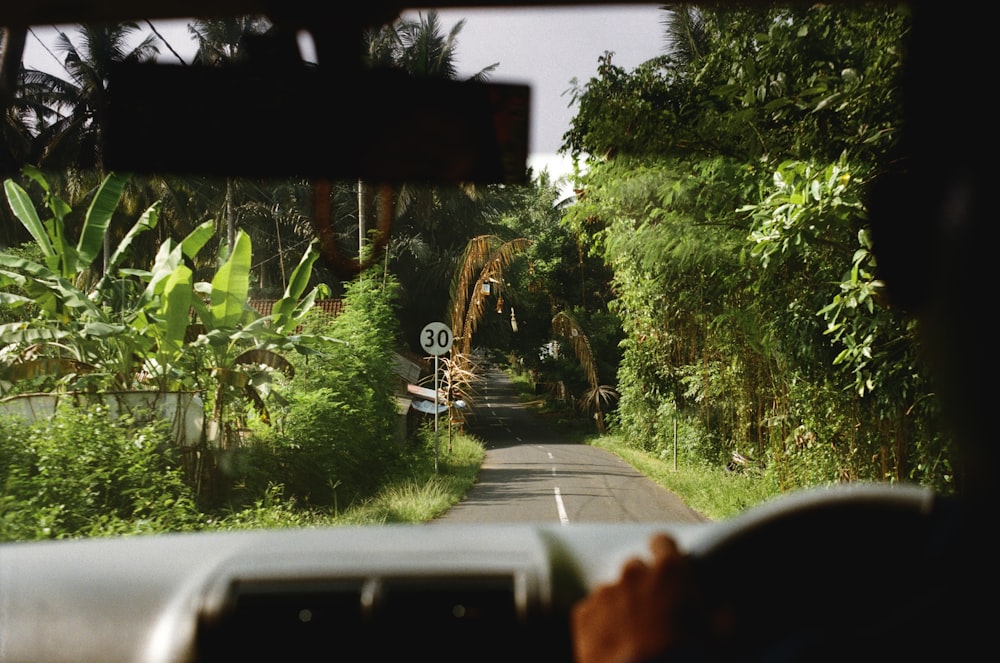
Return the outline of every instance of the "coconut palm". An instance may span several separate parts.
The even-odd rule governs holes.
[[[36,110],[30,97],[15,93],[23,88],[20,63],[15,61],[24,45],[24,32],[8,28],[0,30],[0,174],[6,176],[16,173],[20,164],[32,162],[33,137],[30,128],[34,123],[33,118]],[[22,226],[9,217],[7,209],[0,209],[0,246],[15,246],[29,240]]]
[[[665,15],[662,20],[666,38],[668,52],[678,65],[684,66],[693,62],[703,55],[707,54],[709,47],[709,40],[706,32],[706,28],[702,14],[696,6],[687,4],[664,5]]]
[[[407,337],[417,339],[417,332],[429,319],[446,313],[448,290],[442,286],[441,274],[453,273],[468,239],[490,231],[483,214],[484,191],[471,186],[449,186],[427,187],[408,184],[395,189],[390,197],[392,209],[386,209],[384,203],[379,203],[380,226],[392,228],[391,243],[386,243],[386,262],[394,272],[406,275],[406,288],[400,310],[403,330]],[[454,80],[458,78],[456,59],[458,40],[464,21],[459,21],[446,32],[436,11],[431,10],[414,18],[404,18],[367,35],[366,61],[370,66],[400,69],[414,77]],[[496,67],[496,62],[468,77],[474,81],[484,81]],[[365,228],[364,210],[376,209],[363,203],[373,197],[363,194],[359,226]],[[359,188],[362,192],[370,187],[363,182]]]
[[[273,27],[267,18],[255,16],[230,18],[212,18],[200,19],[189,25],[188,30],[197,43],[198,47],[191,64],[214,66],[230,64],[244,58],[245,36],[250,35],[262,35]]]
[[[59,185],[71,205],[88,197],[104,178],[103,142],[101,118],[105,104],[110,70],[113,64],[143,62],[153,59],[159,52],[155,37],[151,35],[142,36],[136,23],[78,25],[73,32],[58,31],[53,50],[61,58],[63,73],[59,75],[32,69],[23,71],[19,93],[24,104],[31,109],[36,146],[32,152],[32,160],[40,167],[53,173],[60,172],[65,179]],[[120,237],[127,229],[112,221],[104,238],[103,267],[106,271],[111,252],[112,234]],[[127,207],[134,210],[146,207],[149,203],[147,198]]]
[[[31,109],[27,107],[23,97],[15,96],[14,91],[20,88],[20,65],[12,63],[24,46],[24,33],[10,29],[0,29],[0,172],[7,173],[14,172],[16,164],[23,163],[28,156],[31,148],[29,125]]]
[[[218,224],[219,256],[232,250],[238,233],[242,230],[252,235],[260,257],[253,267],[256,289],[263,294],[280,293],[287,284],[291,267],[287,262],[288,251],[299,252],[312,240],[311,214],[315,193],[309,183],[297,180],[283,181],[226,178],[222,181],[204,180],[188,185],[189,201],[196,206],[192,211],[196,214],[200,211],[202,218],[215,218]],[[188,25],[188,30],[198,47],[190,63],[195,66],[229,66],[247,59],[250,38],[262,37],[275,28],[270,20],[261,16],[200,19]]]
[[[61,30],[58,34],[54,46],[56,53],[61,54],[65,76],[36,70],[26,70],[24,74],[25,90],[48,109],[48,114],[38,117],[39,123],[36,129],[43,148],[38,165],[43,167],[71,165],[77,168],[97,171],[99,180],[103,171],[103,162],[100,115],[103,110],[112,63],[148,62],[159,53],[155,36],[149,35],[136,39],[141,29],[135,23],[78,25],[73,36]]]

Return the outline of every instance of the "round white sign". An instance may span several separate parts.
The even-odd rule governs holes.
[[[420,345],[430,355],[438,356],[447,353],[451,348],[453,341],[453,333],[449,326],[441,322],[430,322],[422,330],[420,334]]]

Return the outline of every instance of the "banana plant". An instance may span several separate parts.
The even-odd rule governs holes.
[[[4,293],[2,303],[15,308],[33,304],[39,312],[29,320],[0,327],[0,344],[6,348],[6,381],[46,373],[58,379],[78,380],[84,375],[96,373],[120,387],[130,384],[136,372],[136,362],[148,345],[146,340],[127,333],[127,321],[121,309],[108,306],[108,291],[114,283],[111,271],[103,274],[88,291],[87,286],[95,281],[91,276],[91,265],[103,246],[103,238],[128,178],[117,174],[107,175],[88,207],[78,239],[69,238],[66,221],[71,207],[54,194],[40,171],[30,167],[23,170],[26,176],[40,186],[50,217],[44,220],[39,216],[28,193],[11,178],[3,183],[10,208],[32,237],[43,259],[37,262],[7,253],[0,253],[0,285],[14,286],[15,292]],[[109,262],[112,269],[118,270],[137,235],[157,226],[158,205],[149,208],[130,229]]]
[[[293,335],[294,330],[319,296],[327,291],[323,284],[306,293],[314,262],[318,256],[318,244],[312,243],[294,272],[282,298],[277,302],[270,315],[263,316],[248,304],[252,252],[251,239],[245,231],[239,230],[228,256],[209,283],[194,284],[195,295],[190,302],[200,322],[198,337],[191,343],[192,347],[207,349],[211,358],[211,374],[214,380],[213,419],[219,436],[218,443],[223,449],[230,445],[231,436],[226,424],[226,409],[235,397],[246,399],[264,420],[270,416],[265,401],[270,383],[269,376],[276,371],[292,376],[294,366],[280,353],[293,350],[308,352],[308,345]]]
[[[306,292],[319,251],[315,242],[309,246],[270,316],[262,316],[248,305],[252,251],[250,236],[240,230],[229,253],[210,282],[195,282],[187,262],[195,258],[213,236],[215,223],[208,220],[179,242],[169,239],[162,243],[150,270],[122,267],[136,235],[157,226],[160,205],[154,203],[135,223],[108,261],[109,269],[97,279],[89,278],[90,268],[103,244],[102,236],[119,200],[126,178],[110,174],[102,184],[88,210],[79,238],[74,243],[67,235],[65,222],[71,208],[53,194],[39,172],[29,169],[25,173],[42,187],[51,217],[42,221],[25,190],[11,179],[3,183],[11,209],[34,238],[43,257],[40,263],[0,251],[0,303],[13,307],[36,306],[40,314],[20,322],[0,325],[0,379],[8,385],[18,380],[61,377],[69,388],[132,388],[140,380],[154,382],[160,390],[203,389],[213,394],[213,418],[223,436],[219,443],[226,446],[226,406],[241,398],[253,405],[263,417],[268,417],[265,402],[271,373],[292,373],[292,364],[279,353],[290,351],[308,352],[308,340],[294,334],[316,299],[328,291],[323,285]]]
[[[146,284],[135,304],[135,313],[131,323],[135,332],[150,337],[155,343],[146,361],[145,371],[159,386],[162,391],[192,386],[198,382],[179,367],[183,360],[187,341],[199,327],[193,326],[192,311],[195,304],[195,287],[192,270],[186,265],[186,260],[193,260],[214,234],[214,221],[209,220],[197,227],[179,243],[169,239],[162,243],[150,271],[130,270],[130,274]]]
[[[67,235],[66,218],[72,211],[68,204],[54,194],[42,173],[34,167],[26,167],[22,172],[42,189],[45,203],[52,217],[45,221],[40,218],[28,193],[12,179],[5,180],[4,187],[11,210],[30,234],[42,252],[45,264],[52,272],[65,279],[77,279],[90,269],[91,265],[103,247],[104,238],[129,176],[113,173],[105,177],[91,202],[75,245]],[[137,225],[150,224],[142,230],[155,226],[155,220],[144,216]],[[119,246],[118,253],[123,256],[128,247]]]

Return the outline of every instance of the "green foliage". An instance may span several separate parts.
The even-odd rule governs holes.
[[[164,241],[149,271],[122,267],[135,237],[157,225],[159,204],[152,205],[137,221],[108,262],[108,270],[98,277],[89,272],[103,233],[119,199],[126,177],[108,176],[92,201],[76,248],[69,243],[64,221],[71,209],[50,191],[47,181],[31,168],[25,173],[39,186],[53,217],[43,223],[36,214],[28,193],[11,179],[4,183],[12,209],[35,239],[46,265],[38,264],[13,253],[0,253],[0,284],[14,290],[3,297],[8,306],[38,306],[43,315],[0,326],[0,342],[7,344],[0,372],[8,390],[32,388],[80,390],[151,388],[162,390],[197,389],[208,392],[218,444],[224,449],[232,443],[233,428],[242,426],[247,403],[266,418],[271,374],[292,369],[279,352],[306,349],[294,331],[319,295],[328,291],[324,285],[306,291],[318,253],[315,242],[309,246],[271,316],[263,317],[247,305],[253,256],[250,236],[242,231],[236,233],[231,249],[208,282],[196,282],[189,264],[207,244],[213,233],[211,220],[200,225],[180,241]]]
[[[25,168],[25,175],[38,184],[44,193],[45,204],[52,216],[43,220],[36,212],[30,195],[13,180],[8,180],[3,184],[11,209],[29,232],[41,250],[47,267],[61,278],[68,279],[77,279],[89,268],[103,246],[103,239],[129,176],[114,174],[105,177],[92,200],[75,245],[68,235],[67,217],[72,210],[64,201],[54,195],[41,172],[33,168]],[[155,224],[155,220],[146,228],[152,228]]]
[[[445,512],[462,498],[476,481],[485,455],[485,449],[478,439],[459,433],[453,434],[449,450],[435,452],[433,426],[423,426],[418,432],[417,443],[407,452],[407,462],[398,464],[384,482],[379,493],[341,514],[340,521],[346,524],[399,523],[416,523],[431,520]]]
[[[131,417],[114,421],[105,408],[61,406],[53,418],[29,424],[10,417],[0,422],[0,540],[14,540],[178,531],[198,528],[201,524],[192,489],[186,482],[177,447],[172,447],[168,429],[162,422],[142,423]]]
[[[378,491],[386,468],[399,460],[402,450],[394,439],[397,417],[394,389],[397,380],[392,372],[394,347],[399,333],[394,315],[395,284],[365,274],[347,288],[344,311],[331,321],[305,321],[311,333],[310,352],[295,359],[295,373],[284,386],[286,403],[271,410],[270,425],[256,426],[248,450],[238,450],[240,473],[235,483],[249,486],[251,495],[260,495],[269,483],[281,476],[285,496],[309,507],[322,506],[339,510]]]
[[[425,427],[420,431],[416,444],[408,445],[397,462],[377,469],[381,477],[379,490],[366,498],[344,507],[309,508],[287,495],[283,485],[269,483],[262,493],[245,506],[222,514],[208,523],[207,527],[224,530],[315,526],[370,525],[425,522],[439,516],[463,497],[475,481],[485,455],[483,444],[475,438],[460,434],[453,437],[451,450],[445,453],[436,468],[432,429]]]
[[[583,194],[564,216],[586,247],[614,269],[612,311],[620,318],[625,336],[617,386],[622,399],[611,423],[636,447],[653,453],[663,449],[675,420],[691,442],[680,447],[713,468],[724,464],[734,450],[767,462],[767,475],[785,487],[864,479],[901,481],[916,479],[947,490],[953,483],[949,442],[941,436],[937,408],[920,356],[913,321],[886,303],[871,240],[865,203],[869,184],[884,171],[902,119],[899,81],[909,24],[905,7],[856,5],[767,6],[749,5],[675,9],[692,40],[628,73],[603,56],[596,77],[575,91],[580,109],[564,139],[567,152],[587,159],[588,172],[577,179]]]
[[[31,260],[32,252],[0,252],[0,286],[9,286],[4,298],[6,304],[24,311],[18,321],[0,326],[0,343],[6,344],[7,358],[1,371],[7,390],[26,378],[26,385],[52,387],[60,382],[86,389],[99,384],[130,388],[142,363],[141,356],[150,351],[153,341],[140,335],[124,333],[129,317],[125,312],[124,295],[135,291],[127,284],[94,272],[92,264],[101,246],[103,236],[127,178],[115,175],[107,176],[93,197],[76,243],[69,235],[68,218],[71,208],[50,190],[48,183],[38,171],[28,168],[25,172],[41,191],[44,203],[51,217],[44,219],[36,212],[28,192],[11,179],[4,182],[9,206],[35,240],[35,256],[40,254],[42,262]],[[133,237],[156,226],[158,209],[155,205],[142,214],[108,263],[115,270],[121,265]],[[36,310],[40,315],[28,316],[23,313]],[[50,380],[46,382],[37,380],[43,374]]]

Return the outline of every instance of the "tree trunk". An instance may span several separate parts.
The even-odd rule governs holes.
[[[364,242],[366,230],[366,218],[367,214],[366,195],[366,188],[363,181],[359,178],[358,183],[358,257],[359,265],[364,259]]]
[[[224,212],[226,223],[226,229],[227,247],[231,253],[235,241],[236,227],[235,218],[232,201],[232,180],[227,177],[226,186],[225,202],[224,204],[225,208]]]

